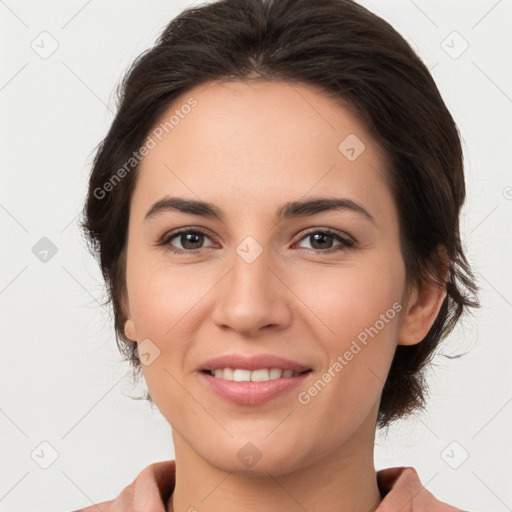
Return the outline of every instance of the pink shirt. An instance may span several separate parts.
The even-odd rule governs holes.
[[[123,489],[119,496],[112,500],[104,502],[81,509],[74,512],[97,512],[100,508],[102,512],[167,512],[166,505],[174,488],[175,478],[175,460],[154,463],[144,469],[139,474],[132,483]],[[410,467],[394,467],[381,470],[377,472],[377,481],[383,500],[375,512],[465,512],[438,500],[422,485],[415,468]]]

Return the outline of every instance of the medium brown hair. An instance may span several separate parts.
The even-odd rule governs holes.
[[[124,357],[130,361],[137,377],[141,372],[136,343],[125,339],[123,330],[126,317],[122,307],[122,298],[126,292],[125,268],[130,202],[137,175],[137,164],[131,169],[125,166],[141,146],[157,120],[177,97],[196,86],[213,81],[282,81],[313,86],[343,106],[349,106],[366,129],[380,144],[388,158],[386,174],[399,214],[400,242],[408,283],[416,285],[432,280],[446,287],[447,294],[437,317],[425,338],[417,345],[397,347],[382,394],[378,415],[378,427],[383,427],[425,405],[426,385],[424,371],[440,342],[453,328],[467,307],[478,307],[475,280],[462,248],[459,230],[459,214],[465,198],[462,148],[457,128],[427,68],[405,40],[384,20],[351,0],[223,0],[187,9],[169,23],[152,48],[138,57],[126,74],[118,91],[118,109],[108,134],[98,146],[90,178],[88,196],[84,207],[82,225],[93,253],[97,255],[113,307],[117,344]],[[442,275],[443,264],[447,272],[446,281]],[[439,247],[446,249],[443,259]]]

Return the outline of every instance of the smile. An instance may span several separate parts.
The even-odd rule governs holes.
[[[210,372],[214,377],[230,381],[243,382],[261,382],[283,378],[294,377],[300,374],[299,372],[295,372],[291,370],[287,370],[279,368],[273,368],[267,369],[265,368],[253,370],[226,368],[221,369],[216,369]]]
[[[265,369],[260,369],[252,371],[240,369],[226,368],[212,371],[205,370],[197,372],[207,391],[215,393],[214,395],[234,404],[247,406],[263,404],[279,397],[285,398],[287,393],[305,382],[312,374],[312,370],[306,370],[300,373],[277,368]]]

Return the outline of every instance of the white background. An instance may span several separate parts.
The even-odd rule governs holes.
[[[0,511],[65,512],[113,498],[149,463],[174,458],[170,428],[157,409],[128,396],[142,396],[144,384],[134,387],[114,341],[111,315],[99,304],[105,297],[99,269],[85,247],[76,223],[83,201],[95,147],[105,135],[113,117],[115,87],[134,58],[151,45],[170,19],[191,3],[186,1],[33,1],[9,0],[0,3],[1,64],[0,79],[1,127],[1,162],[0,219],[1,223],[0,300],[1,314]],[[453,1],[441,0],[361,0],[362,4],[386,19],[410,42],[429,67],[460,130],[464,144],[468,197],[462,221],[464,244],[481,286],[482,309],[464,322],[444,344],[444,354],[469,353],[454,361],[437,356],[430,378],[431,394],[427,412],[392,427],[387,436],[377,436],[376,467],[415,466],[424,485],[439,499],[468,511],[496,512],[512,511],[512,388],[511,383],[512,271],[510,267],[512,194],[511,155],[512,72],[510,64],[512,3],[506,0]],[[44,60],[30,46],[45,30],[59,43],[56,51]],[[57,253],[45,264],[35,257],[31,248],[44,236],[57,246]],[[42,469],[30,455],[35,451],[48,461],[52,453],[45,440],[58,452],[58,459],[47,469]],[[458,52],[464,42],[451,32],[458,31],[470,47],[455,60],[445,51]],[[470,456],[457,470],[449,467],[461,460],[465,452]]]

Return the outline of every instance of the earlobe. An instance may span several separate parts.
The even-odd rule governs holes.
[[[124,329],[124,333],[126,338],[132,341],[137,341],[136,330],[133,320],[129,319],[125,321]]]
[[[413,345],[421,342],[425,337],[432,326],[440,310],[446,295],[446,288],[432,282],[430,283],[423,283],[420,290],[415,289],[409,299],[399,331],[397,343],[400,345]]]

